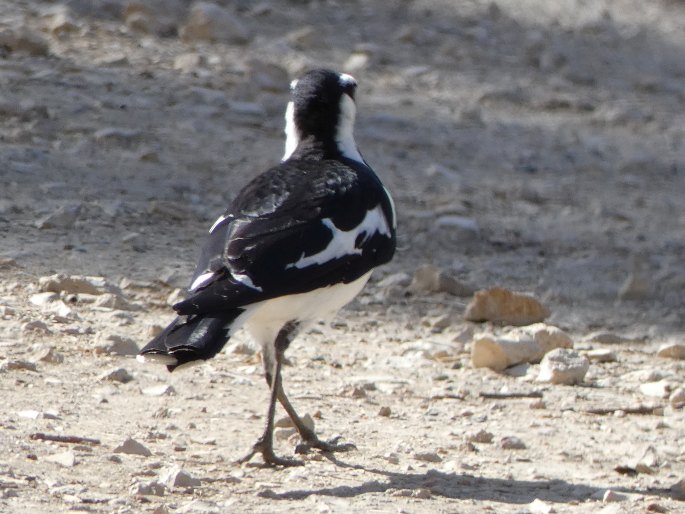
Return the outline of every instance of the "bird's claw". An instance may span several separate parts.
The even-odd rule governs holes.
[[[256,454],[261,453],[265,466],[280,466],[287,467],[300,466],[304,465],[303,461],[276,456],[273,450],[273,445],[268,443],[261,437],[253,446],[251,450],[243,457],[237,460],[237,464],[243,464],[249,462]]]
[[[338,444],[338,442],[341,438],[341,436],[337,436],[327,441],[322,441],[315,436],[306,440],[296,446],[295,451],[296,454],[307,454],[313,447],[323,452],[345,452],[358,449],[354,444],[350,443]]]

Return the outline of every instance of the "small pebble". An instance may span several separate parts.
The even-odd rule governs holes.
[[[500,441],[500,447],[503,449],[517,450],[522,449],[526,449],[526,445],[521,439],[515,436],[505,436]]]

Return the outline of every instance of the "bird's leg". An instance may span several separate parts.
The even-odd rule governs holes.
[[[311,447],[327,452],[344,451],[348,451],[356,449],[355,445],[350,443],[342,444],[336,444],[339,437],[328,441],[323,441],[319,439],[314,431],[305,425],[301,418],[297,414],[295,410],[289,401],[281,385],[278,391],[277,398],[291,419],[302,439],[304,443],[296,448],[296,453],[305,453]]]
[[[257,441],[249,453],[242,458],[238,460],[238,464],[248,462],[256,453],[261,453],[265,464],[275,466],[298,466],[304,463],[300,460],[284,458],[276,456],[273,449],[273,440],[274,418],[276,402],[279,396],[279,391],[282,391],[281,378],[281,370],[284,352],[289,342],[288,338],[291,330],[287,329],[288,325],[279,332],[276,339],[275,352],[264,351],[264,363],[267,381],[271,387],[271,392],[265,427],[263,434]],[[285,343],[281,340],[284,338],[288,341]],[[280,350],[279,347],[285,347]]]

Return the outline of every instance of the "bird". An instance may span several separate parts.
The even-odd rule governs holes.
[[[304,464],[301,460],[275,455],[273,442],[274,416],[277,401],[288,414],[306,446],[326,452],[353,450],[355,445],[322,440],[300,419],[284,391],[281,374],[285,351],[296,336],[313,323],[330,317],[358,295],[374,269],[392,260],[396,246],[396,212],[391,194],[360,153],[354,138],[356,81],[352,76],[327,69],[312,69],[290,83],[291,98],[285,109],[285,154],[280,162],[247,183],[211,227],[204,243],[185,299],[173,305],[176,317],[165,329],[139,351],[138,361],[164,363],[169,370],[214,357],[240,328],[244,327],[261,350],[264,373],[270,394],[263,433],[239,462],[244,464],[260,453],[265,465],[286,467]]]

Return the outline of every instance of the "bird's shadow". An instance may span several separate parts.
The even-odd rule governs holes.
[[[325,456],[339,467],[360,470],[379,476],[379,479],[368,480],[353,486],[349,485],[307,489],[297,489],[279,492],[268,490],[258,493],[263,497],[278,500],[301,500],[313,496],[329,496],[341,498],[351,498],[370,493],[383,493],[395,490],[404,492],[409,496],[413,496],[412,491],[429,490],[431,497],[442,497],[452,499],[490,501],[514,504],[528,504],[536,499],[552,503],[582,502],[592,499],[599,500],[610,486],[593,486],[585,484],[576,484],[561,479],[541,480],[536,481],[483,477],[467,474],[451,473],[434,470],[414,473],[388,471],[355,464],[347,464],[329,454]],[[622,493],[671,497],[669,489],[638,489],[611,486],[611,490]]]

